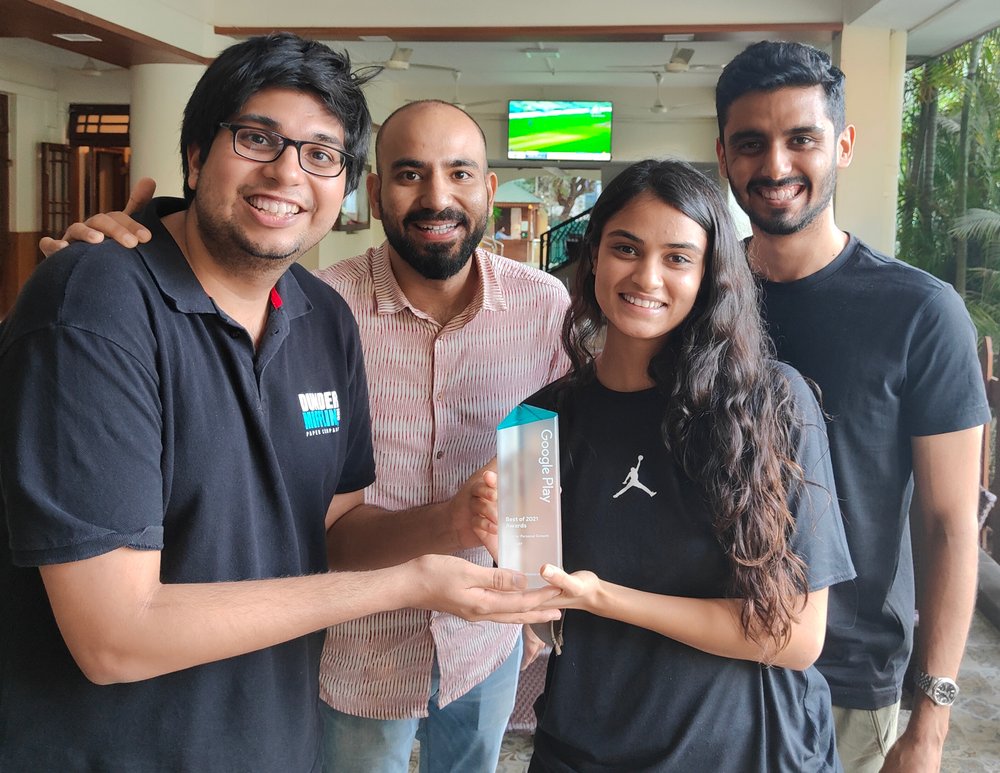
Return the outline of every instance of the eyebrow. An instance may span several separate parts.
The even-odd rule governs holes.
[[[627,238],[639,244],[645,244],[644,240],[638,236],[624,229],[616,229],[607,233],[608,238],[616,236]],[[668,243],[661,246],[673,249],[685,249],[700,253],[703,249],[694,243],[684,242]]]
[[[424,169],[431,165],[429,162],[420,160],[413,158],[403,157],[392,162],[391,169],[409,168]],[[474,160],[458,158],[446,162],[446,166],[451,169],[458,168],[471,168],[480,169],[482,165]]]
[[[824,127],[820,125],[807,125],[792,128],[782,132],[783,137],[794,136],[804,134],[821,134],[825,133]],[[730,143],[735,143],[750,139],[760,138],[765,136],[764,132],[754,129],[747,129],[730,134],[727,140]]]
[[[268,116],[257,114],[244,114],[237,117],[234,123],[241,123],[245,121],[250,121],[258,123],[271,130],[279,133],[280,125],[277,121]],[[320,132],[316,132],[307,141],[325,144],[335,147],[339,147],[344,144],[339,138]]]

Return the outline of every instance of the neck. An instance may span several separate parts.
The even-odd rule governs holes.
[[[763,232],[757,226],[753,226],[753,235],[748,254],[753,271],[770,282],[791,282],[812,275],[833,261],[845,248],[849,239],[848,234],[838,228],[833,218],[833,211],[831,206],[821,214],[803,230],[789,235],[774,235]]]
[[[627,338],[618,334],[615,329],[609,326],[604,348],[595,363],[597,376],[600,383],[609,389],[621,392],[639,391],[653,387],[655,383],[649,374],[649,363],[663,345],[663,339],[647,340],[639,340]]]
[[[479,284],[479,272],[475,256],[471,256],[461,270],[453,276],[443,280],[427,279],[407,263],[387,242],[386,247],[389,257],[391,269],[403,293],[413,306],[426,314],[443,326],[467,308],[475,297]]]
[[[196,218],[189,210],[164,217],[162,222],[180,248],[193,272],[208,296],[229,316],[246,330],[256,346],[263,332],[270,309],[270,292],[293,260],[263,263],[255,267],[243,266],[238,259],[228,260],[210,253],[199,235]]]

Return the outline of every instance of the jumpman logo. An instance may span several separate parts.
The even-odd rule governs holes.
[[[630,468],[630,471],[623,481],[624,487],[612,496],[616,499],[632,487],[640,489],[652,497],[657,494],[641,483],[638,478],[638,471],[644,456],[640,454],[636,465]]]

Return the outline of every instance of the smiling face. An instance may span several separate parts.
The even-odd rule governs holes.
[[[377,144],[378,174],[368,177],[369,195],[375,217],[381,220],[390,246],[406,263],[427,279],[442,280],[458,274],[466,265],[484,235],[497,183],[496,176],[488,171],[485,146],[480,131],[467,114],[447,104],[419,103],[398,113],[385,123],[380,131]]]
[[[750,92],[733,101],[728,110],[722,141],[717,144],[720,171],[729,181],[734,196],[755,227],[764,233],[778,236],[793,234],[812,226],[822,214],[832,216],[832,198],[835,190],[837,169],[849,165],[853,149],[854,129],[848,125],[839,135],[827,113],[825,96],[821,86],[780,88],[772,91]]]
[[[234,152],[232,131],[223,128],[219,130],[203,164],[195,146],[188,149],[189,169],[188,184],[196,193],[190,211],[196,219],[197,233],[210,254],[218,260],[232,264],[264,267],[275,261],[292,261],[314,245],[331,229],[339,214],[344,195],[346,175],[326,179],[306,172],[300,167],[295,147],[287,147],[279,158],[272,162],[262,163],[244,158]],[[293,139],[309,140],[339,148],[344,148],[344,133],[340,121],[330,114],[320,100],[307,93],[282,88],[263,90],[253,95],[230,122],[272,130]]]
[[[648,342],[659,349],[668,336],[687,318],[693,307],[704,276],[708,234],[695,221],[650,193],[643,193],[632,199],[605,224],[594,261],[595,295],[608,324],[605,350],[630,342]]]

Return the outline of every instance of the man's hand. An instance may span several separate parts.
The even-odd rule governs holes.
[[[497,476],[494,460],[481,470],[475,486],[471,492],[472,498],[472,510],[471,517],[473,530],[478,544],[484,545],[496,562],[498,558],[498,545]]]
[[[940,770],[944,738],[948,731],[949,708],[930,705],[930,701],[920,696],[915,695],[914,713],[924,711],[937,715],[929,722],[913,723],[913,716],[908,727],[891,748],[881,769],[882,773],[936,773]],[[925,729],[933,727],[932,738],[917,732],[918,724]],[[917,703],[926,703],[926,706],[918,706]]]
[[[40,240],[39,247],[44,256],[48,257],[73,241],[83,241],[94,244],[100,243],[107,236],[113,239],[126,248],[132,248],[151,239],[151,234],[146,228],[131,218],[131,215],[146,206],[152,198],[155,191],[156,183],[152,178],[142,178],[137,182],[123,211],[97,214],[82,222],[71,224],[60,240],[44,237]]]
[[[406,605],[422,609],[431,609],[449,613],[473,622],[484,620],[507,623],[535,623],[552,621],[560,616],[558,609],[552,608],[552,601],[560,592],[550,587],[526,591],[527,580],[524,575],[510,570],[482,567],[454,556],[438,555],[426,555],[409,562],[406,566],[413,575],[412,596]],[[543,604],[550,608],[540,609]]]
[[[458,544],[463,548],[485,546],[496,559],[496,525],[497,517],[496,460],[495,458],[470,476],[462,487],[448,502],[448,511]]]

